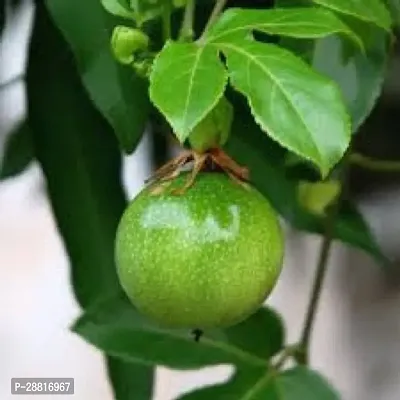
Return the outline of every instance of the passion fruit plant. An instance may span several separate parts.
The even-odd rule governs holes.
[[[375,169],[399,168],[396,163],[384,165],[352,150],[351,140],[373,108],[382,88],[388,57],[393,42],[392,23],[400,20],[400,3],[396,0],[296,0],[256,1],[242,0],[49,0],[36,2],[33,32],[30,40],[27,72],[28,118],[8,141],[1,172],[3,178],[18,174],[34,156],[43,169],[54,214],[71,261],[71,276],[76,297],[84,312],[72,329],[104,352],[116,399],[145,400],[152,398],[154,368],[159,365],[177,369],[193,369],[225,363],[236,367],[230,381],[186,394],[180,399],[254,399],[311,400],[340,399],[340,395],[309,365],[310,340],[332,241],[336,239],[367,252],[383,265],[388,263],[348,194],[348,167],[353,163]],[[297,343],[286,343],[282,317],[262,304],[275,285],[282,267],[284,243],[278,214],[295,228],[323,235],[319,261],[302,333]],[[134,152],[147,126],[153,137],[158,170],[127,208],[121,181],[121,150],[128,154]],[[181,146],[182,152],[172,160],[165,159],[167,145]]]

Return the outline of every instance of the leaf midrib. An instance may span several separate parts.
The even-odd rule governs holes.
[[[249,388],[249,390],[238,400],[251,400],[254,395],[260,390],[261,390],[268,381],[273,378],[273,375],[269,372],[263,376],[255,382],[256,383]]]
[[[280,84],[268,70],[264,68],[264,66],[260,63],[256,57],[252,56],[252,54],[247,52],[240,48],[232,44],[224,43],[212,43],[220,48],[227,47],[235,51],[244,55],[254,62],[261,70],[265,72],[273,82],[281,91],[284,95],[286,99],[296,115],[297,115],[305,129],[309,134],[310,139],[311,137],[311,142],[318,156],[318,160],[315,160],[321,162],[322,158],[318,148],[315,146],[314,139],[313,135],[311,131],[310,132],[306,123],[301,116],[288,96],[286,92]],[[278,136],[274,134],[275,139],[279,141]],[[267,128],[270,133],[271,135],[271,129]]]
[[[260,367],[267,367],[268,361],[258,356],[227,343],[215,340],[208,337],[203,337],[198,345],[205,345],[204,347],[212,348],[221,350],[230,355],[232,355],[237,359],[239,364],[244,364]],[[120,328],[121,330],[129,330],[133,332],[137,332],[150,335],[159,335],[165,338],[170,338],[180,340],[186,342],[193,342],[192,338],[181,335],[172,331],[165,331],[154,329],[140,329],[139,323],[125,328]],[[93,323],[98,326],[92,319],[89,318],[85,320],[78,321],[73,328],[74,332],[80,333],[80,326],[84,326],[87,323]],[[99,328],[109,331],[105,324],[104,326]],[[83,334],[84,337],[89,339],[91,337]]]
[[[185,131],[187,117],[187,111],[190,103],[190,99],[191,97],[195,74],[196,73],[200,58],[203,53],[205,47],[198,47],[195,60],[192,71],[190,75],[190,78],[188,90],[188,94],[186,98],[185,106],[183,115],[182,130]]]
[[[239,32],[245,30],[252,30],[263,31],[268,33],[268,27],[287,26],[295,26],[300,24],[293,23],[281,23],[255,24],[250,24],[224,31],[217,35],[210,37],[209,43],[213,43],[216,40],[234,34],[235,32]],[[321,24],[313,24],[301,23],[302,27],[306,26],[307,27],[314,27],[325,28],[328,26]],[[349,34],[348,30],[336,28],[335,30],[330,29],[331,34],[338,33],[344,33]],[[287,36],[302,37],[305,35],[298,34],[294,35],[285,34],[281,33],[282,36]],[[319,37],[323,35],[314,35],[311,37]],[[307,38],[312,36],[306,35]]]
[[[268,27],[285,26],[295,26],[297,25],[323,28],[330,27],[325,24],[316,23],[312,23],[293,21],[284,20],[284,18],[276,18],[274,22],[260,23],[250,23],[242,26],[221,31],[215,35],[210,35],[207,41],[209,43],[215,42],[218,38],[224,37],[243,30],[268,30]],[[338,24],[337,28],[334,30],[329,30],[334,33],[342,32],[352,36],[346,26],[339,20],[337,20]],[[339,29],[339,24],[341,25]]]

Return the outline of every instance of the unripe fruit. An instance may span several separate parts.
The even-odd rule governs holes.
[[[203,172],[198,175],[193,186],[181,195],[174,195],[170,192],[184,185],[187,175],[182,173],[162,194],[154,195],[151,187],[145,188],[129,205],[123,216],[118,229],[116,241],[116,261],[121,284],[133,303],[139,310],[160,324],[171,327],[199,328],[226,327],[240,322],[258,309],[274,287],[282,267],[283,247],[282,233],[275,212],[265,198],[251,186],[245,187],[233,181],[224,174],[215,172],[209,173]]]

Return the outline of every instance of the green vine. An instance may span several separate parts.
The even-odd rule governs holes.
[[[214,7],[211,13],[207,23],[200,38],[200,41],[204,40],[207,34],[210,29],[217,21],[219,17],[227,3],[228,0],[216,0],[215,6]]]
[[[195,9],[196,5],[195,0],[187,0],[186,6],[185,7],[184,16],[182,22],[181,28],[180,35],[179,39],[182,41],[192,41],[194,37],[194,19]]]
[[[379,160],[359,153],[352,153],[349,160],[352,164],[365,169],[370,170],[375,172],[400,173],[400,161]]]

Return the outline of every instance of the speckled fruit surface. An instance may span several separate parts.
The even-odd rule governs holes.
[[[247,189],[236,183],[224,174],[202,172],[197,177],[194,185],[182,195],[174,195],[169,192],[184,185],[187,175],[183,174],[172,182],[171,186],[161,195],[150,195],[151,187],[147,187],[130,203],[121,220],[116,237],[116,261],[121,284],[137,309],[163,326],[195,328],[225,327],[238,323],[257,310],[274,287],[282,267],[283,247],[282,233],[275,212],[265,198],[250,185]]]

